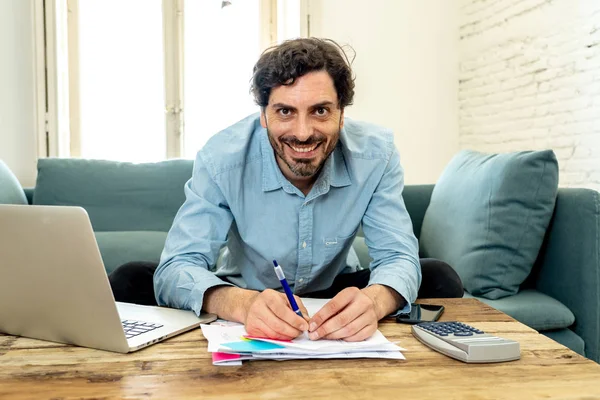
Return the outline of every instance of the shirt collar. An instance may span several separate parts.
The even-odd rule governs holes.
[[[268,137],[266,129],[262,128],[260,133],[261,137],[262,167],[263,171],[262,176],[262,189],[264,192],[276,190],[282,188],[290,187],[287,191],[291,191],[291,183],[284,176],[279,167],[275,158],[275,154]],[[326,161],[315,185],[321,185],[323,189],[327,189],[331,186],[336,187],[342,187],[351,185],[351,181],[346,162],[342,149],[342,142],[339,140],[337,145]]]
[[[262,128],[260,133],[261,137],[262,168],[262,188],[263,192],[276,190],[282,187],[283,175],[280,170],[275,159],[274,151],[269,141],[266,129]]]

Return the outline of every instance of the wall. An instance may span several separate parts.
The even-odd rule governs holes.
[[[23,186],[33,186],[35,182],[37,149],[35,126],[36,117],[35,108],[33,28],[33,0],[0,0],[0,157],[15,174]]]
[[[459,93],[460,147],[489,152],[497,152],[551,148],[556,152],[559,162],[561,186],[600,188],[600,0],[464,0],[460,10],[460,74]]]
[[[383,0],[371,2],[360,0],[309,0],[311,35],[330,38],[352,45],[356,51],[355,69],[357,80],[355,104],[347,110],[349,116],[370,121],[393,129],[406,173],[406,183],[430,183],[435,181],[446,164],[458,148],[458,49],[458,8],[454,1],[438,0],[407,1]],[[0,156],[16,174],[23,185],[29,186],[34,184],[36,158],[34,77],[32,0],[0,0],[0,108]]]
[[[387,0],[370,1],[358,0],[309,0],[308,9],[310,16],[310,36],[327,37],[352,46],[357,54],[353,65],[356,76],[355,103],[346,110],[346,115],[379,124],[394,130],[406,177],[406,183],[434,183],[445,166],[458,149],[458,7],[456,1],[438,0]]]

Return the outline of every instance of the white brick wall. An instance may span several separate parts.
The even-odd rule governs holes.
[[[584,187],[600,190],[600,0],[461,0],[460,20],[459,137],[460,147],[486,152],[501,152],[552,148],[555,152],[559,162],[561,186]]]

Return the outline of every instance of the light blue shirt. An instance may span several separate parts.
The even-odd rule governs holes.
[[[403,171],[391,132],[376,126],[346,118],[337,147],[328,158],[310,192],[306,196],[286,179],[279,168],[265,129],[260,125],[259,114],[254,114],[217,134],[198,152],[191,178],[184,187],[186,199],[176,216],[169,232],[154,279],[156,299],[159,305],[192,310],[199,314],[202,308],[205,292],[211,287],[227,284],[218,276],[223,276],[239,287],[260,291],[268,288],[281,290],[281,285],[274,271],[272,261],[276,259],[282,267],[289,284],[295,294],[301,295],[329,288],[337,275],[355,271],[356,265],[348,265],[352,242],[361,224],[372,261],[369,285],[382,284],[394,289],[409,303],[402,311],[408,311],[417,294],[421,279],[417,240],[413,233],[411,221],[402,197],[404,184]],[[220,251],[225,245],[227,250],[220,256]]]

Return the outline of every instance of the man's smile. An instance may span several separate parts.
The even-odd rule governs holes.
[[[316,156],[317,150],[320,146],[321,142],[319,143],[314,143],[306,145],[301,145],[285,143],[292,151],[292,156],[295,158],[311,158]]]

